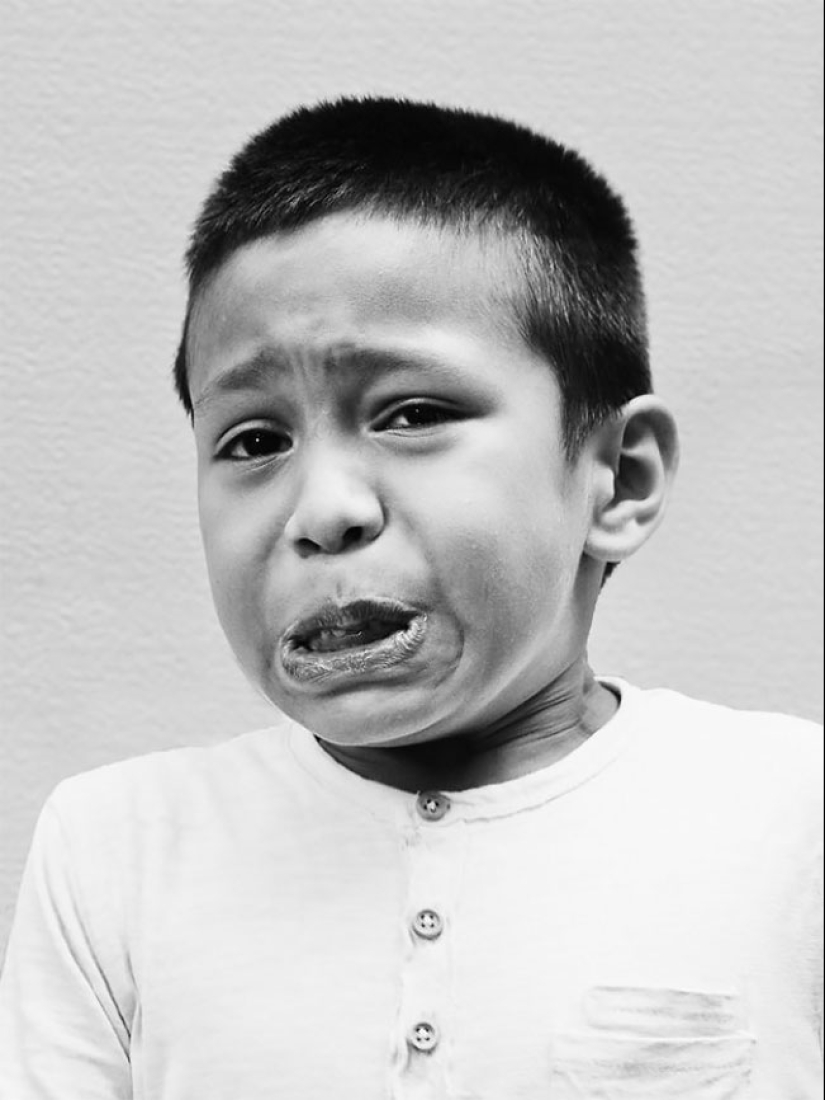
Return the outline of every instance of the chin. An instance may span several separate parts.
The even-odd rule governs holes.
[[[280,690],[265,692],[270,701],[289,717],[323,740],[342,747],[385,747],[414,743],[437,735],[436,731],[449,723],[449,715],[438,713],[431,689],[409,691],[389,686],[382,688],[369,687],[316,697],[297,696]]]

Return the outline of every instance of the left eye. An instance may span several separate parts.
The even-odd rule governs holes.
[[[430,427],[458,419],[458,414],[453,410],[445,406],[422,400],[410,402],[396,409],[382,421],[381,426],[382,430],[405,430]]]

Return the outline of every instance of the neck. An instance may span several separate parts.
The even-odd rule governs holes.
[[[322,747],[339,762],[361,776],[407,791],[435,789],[453,791],[470,789],[517,778],[557,762],[583,743],[615,713],[619,704],[614,694],[598,682],[583,657],[551,683],[516,708],[487,726],[424,742],[400,746],[340,746],[321,741]]]

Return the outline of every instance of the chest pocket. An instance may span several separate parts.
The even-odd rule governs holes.
[[[726,994],[633,987],[599,987],[589,991],[584,1004],[587,1026],[579,1031],[562,1032],[555,1037],[551,1049],[551,1100],[744,1100],[752,1064],[754,1037],[744,1030],[737,998]]]

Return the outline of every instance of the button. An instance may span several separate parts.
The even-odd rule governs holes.
[[[438,1034],[434,1025],[425,1021],[414,1025],[409,1034],[408,1039],[410,1045],[415,1049],[423,1053],[428,1053],[436,1048],[438,1041]]]
[[[413,920],[413,930],[420,937],[426,939],[435,939],[439,937],[443,930],[443,922],[441,917],[436,911],[429,909],[422,909],[415,916]]]
[[[437,821],[444,817],[450,808],[450,801],[447,796],[439,792],[420,792],[417,801],[417,806],[419,814],[428,821]]]

